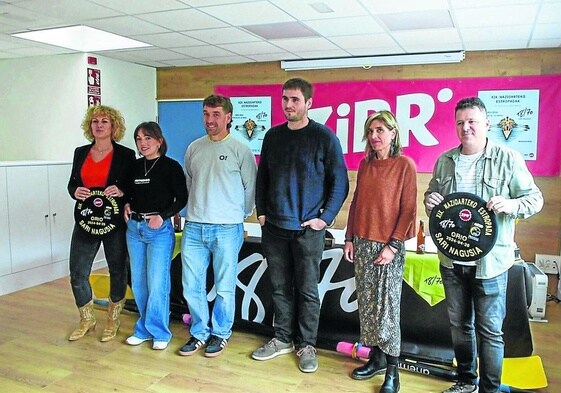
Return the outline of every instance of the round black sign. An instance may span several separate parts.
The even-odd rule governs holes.
[[[441,203],[433,208],[429,220],[429,229],[433,240],[438,250],[451,259],[459,261],[472,261],[480,259],[490,251],[496,242],[497,234],[497,223],[495,213],[486,209],[486,202],[475,194],[458,192],[447,195]]]
[[[79,227],[91,235],[102,236],[110,233],[122,224],[122,211],[115,198],[104,195],[103,190],[93,188],[88,198],[83,201],[77,201],[74,214],[75,220]]]

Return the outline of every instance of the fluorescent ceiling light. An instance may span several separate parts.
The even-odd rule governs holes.
[[[48,44],[66,48],[82,52],[88,52],[132,48],[152,46],[151,45],[138,41],[107,32],[86,26],[78,26],[33,31],[13,34],[12,36]]]
[[[281,68],[287,71],[302,70],[324,69],[343,68],[351,68],[355,67],[368,69],[377,66],[393,66],[404,65],[427,64],[454,63],[458,63],[465,59],[465,51],[457,51],[455,52],[445,52],[412,54],[388,55],[357,57],[317,59],[309,60],[295,60],[281,61]]]

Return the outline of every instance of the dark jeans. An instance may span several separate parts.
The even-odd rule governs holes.
[[[477,353],[479,352],[479,371],[480,377],[479,386],[480,392],[493,393],[500,391],[500,386],[504,353],[504,345],[502,327],[506,312],[506,293],[508,277],[508,271],[489,279],[475,279],[475,273],[476,267],[463,266],[455,264],[453,270],[442,266],[440,269],[445,291],[451,327],[451,332],[455,355],[457,362],[458,380],[466,383],[475,384],[477,376]],[[479,341],[479,351],[476,348]]]
[[[320,305],[318,286],[320,275],[320,267],[325,241],[325,230],[317,231],[308,227],[300,231],[286,230],[267,223],[262,228],[262,249],[267,260],[269,276],[272,284],[272,297],[274,308],[274,328],[276,338],[284,342],[294,341],[297,347],[309,345],[315,346],[319,321]]]
[[[94,259],[102,243],[103,243],[105,255],[110,275],[110,297],[112,302],[117,302],[123,299],[126,293],[127,281],[127,274],[128,254],[126,244],[126,227],[119,227],[107,235],[100,237],[91,235],[75,225],[73,231],[70,249],[69,264],[71,285],[77,307],[81,307],[88,303],[92,298],[92,290],[89,279]]]

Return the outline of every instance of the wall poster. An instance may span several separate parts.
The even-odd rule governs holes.
[[[231,134],[235,137],[243,141],[251,150],[254,155],[260,155],[262,144],[266,131],[271,127],[271,96],[265,96],[263,97],[231,97],[233,108]]]
[[[489,138],[498,144],[504,144],[521,153],[525,160],[537,160],[537,154],[539,103],[539,90],[514,90],[480,91],[479,96],[486,105],[488,118],[492,124],[488,133]]]
[[[87,86],[88,106],[97,105],[101,104],[101,70],[87,67]]]

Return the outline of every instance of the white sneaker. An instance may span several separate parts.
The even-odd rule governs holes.
[[[168,344],[168,342],[164,341],[154,341],[152,347],[153,350],[163,350],[167,348]]]
[[[143,343],[143,342],[151,340],[150,338],[146,338],[146,339],[139,338],[133,335],[126,339],[126,344],[133,346],[137,346]]]

